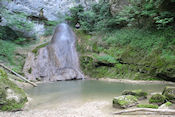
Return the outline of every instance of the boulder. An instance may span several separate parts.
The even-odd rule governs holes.
[[[172,105],[172,103],[171,102],[167,102],[163,104],[158,108],[161,109],[171,109]]]
[[[145,92],[141,90],[126,90],[122,92],[122,95],[131,95],[135,96],[140,100],[148,98],[147,97],[147,92]]]
[[[164,96],[160,94],[154,94],[156,95],[151,95],[153,96],[149,99],[149,103],[160,105],[166,102],[166,100],[165,96]]]
[[[173,103],[175,103],[175,87],[165,87],[165,88],[162,94],[163,95],[165,96],[167,100]]]
[[[15,84],[10,80],[8,78],[6,73],[1,69],[0,70],[0,110],[5,111],[14,111],[21,110],[24,106],[27,101],[27,97],[24,91]]]
[[[138,104],[138,101],[136,97],[131,95],[123,95],[125,96],[114,97],[113,102],[113,107],[118,108],[125,108],[123,109],[134,106]]]

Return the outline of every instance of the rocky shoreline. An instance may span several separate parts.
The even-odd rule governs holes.
[[[148,84],[146,83],[153,84],[167,84],[174,85],[175,83],[174,82],[164,81],[155,80],[151,81],[140,80],[136,80],[122,79],[118,79],[104,78],[99,78],[101,79],[96,79],[98,80],[112,82],[116,82],[127,83],[140,84]]]

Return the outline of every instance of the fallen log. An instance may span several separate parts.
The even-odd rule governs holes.
[[[6,66],[0,63],[0,66],[12,73],[21,79],[34,86],[34,87],[38,87],[36,86],[38,85],[30,81],[21,75],[12,70]]]
[[[129,109],[116,112],[112,113],[116,115],[123,114],[128,114],[132,112],[137,112],[142,111],[140,112],[144,112],[146,113],[141,113],[142,115],[147,114],[149,114],[145,112],[153,112],[155,114],[156,113],[160,115],[175,115],[175,110],[171,109],[158,109],[144,108],[135,108],[133,109]]]

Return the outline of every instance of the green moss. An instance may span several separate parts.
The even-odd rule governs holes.
[[[165,105],[168,106],[172,106],[172,103],[170,102],[166,102]]]
[[[36,54],[40,48],[42,48],[48,45],[48,41],[47,43],[42,44],[36,47],[36,48],[31,51]]]
[[[165,88],[162,94],[165,96],[168,101],[175,103],[175,87],[165,87]]]
[[[141,90],[136,90],[128,91],[130,90],[126,90],[122,92],[122,95],[131,95],[135,96],[139,99],[146,99],[147,97],[147,93]]]
[[[151,108],[158,109],[159,106],[158,105],[148,104],[138,104],[137,107],[140,108]]]
[[[115,97],[113,100],[113,105],[114,107],[118,107],[118,106],[122,108],[126,108],[132,106],[134,106],[137,102],[138,101],[136,97],[131,95],[126,95],[128,96],[123,96]]]
[[[27,101],[27,97],[24,91],[11,81],[7,78],[7,74],[3,71],[5,70],[0,69],[0,101],[1,105],[0,106],[0,110],[5,111],[12,111],[21,110],[19,109],[23,108],[24,105]],[[7,97],[7,90],[12,90],[18,97],[20,99],[18,103],[15,99],[9,99],[5,98]]]
[[[156,94],[154,95],[149,99],[149,103],[152,103],[160,105],[164,103],[165,103],[166,99],[165,96],[164,96],[160,94]]]

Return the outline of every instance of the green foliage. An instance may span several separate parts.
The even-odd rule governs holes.
[[[85,12],[84,11],[84,9],[82,5],[79,5],[70,9],[70,13],[71,13],[69,17],[69,14],[66,18],[67,21],[68,19],[69,23],[70,21],[73,26],[77,24],[78,23],[79,23],[80,18],[79,18],[81,13]]]
[[[167,0],[128,0],[130,1],[130,5],[125,6],[121,6],[124,8],[117,13],[113,15],[111,14],[110,10],[111,4],[110,6],[109,1],[102,0],[98,3],[94,4],[88,9],[84,10],[84,8],[80,5],[71,9],[70,10],[70,14],[67,19],[74,27],[76,23],[80,23],[81,27],[81,29],[87,32],[100,31],[107,31],[123,27],[128,26],[128,27],[133,26],[140,28],[144,27],[145,28],[153,28],[162,29],[166,27],[173,27],[175,19],[175,2],[170,0],[166,1]]]
[[[44,24],[45,28],[45,31],[44,36],[48,36],[53,34],[54,28],[59,24],[65,21],[65,16],[60,13],[58,13],[59,20],[55,21],[47,21],[45,20],[44,22],[45,26]]]
[[[17,47],[22,47],[10,41],[8,41],[0,40],[0,60],[1,60],[6,63],[11,65],[11,68],[18,73],[22,75],[22,73],[21,73],[23,68],[24,60],[25,57],[21,55],[16,55],[15,51]]]
[[[2,69],[0,69],[0,79],[5,78],[6,80],[7,76],[7,73]]]
[[[10,27],[16,28],[16,30],[20,30],[23,31],[23,30],[27,31],[31,31],[33,27],[33,23],[32,22],[28,22],[27,19],[27,14],[23,13],[11,13],[11,11],[7,10],[3,7],[1,9],[1,15],[6,21],[6,25]],[[18,36],[22,36],[22,33],[18,33]]]
[[[109,55],[101,56],[94,55],[96,56],[94,56],[97,60],[98,61],[99,61],[103,63],[116,63],[117,62],[115,58]]]
[[[158,109],[158,106],[157,105],[149,104],[138,104],[137,107],[140,108],[149,108]]]
[[[45,30],[46,28],[44,35],[44,36],[48,36],[53,34],[53,30],[59,22],[55,21],[46,21],[44,22],[45,24]]]
[[[14,42],[17,44],[21,44],[25,43],[27,39],[25,38],[19,37],[21,38],[17,38]]]
[[[0,9],[1,13],[0,11],[1,18],[2,16],[3,18],[6,22],[6,26],[0,26],[0,40],[9,40],[17,44],[23,44],[30,41],[32,41],[26,38],[25,37],[24,32],[30,32],[33,28],[33,23],[28,21],[27,18],[28,17],[27,14],[18,12],[15,12],[15,13],[9,10],[7,10],[3,5]],[[35,38],[35,34],[33,34],[32,37]]]
[[[6,9],[2,7],[1,10],[1,15],[4,19],[5,18],[7,25],[7,26],[12,27],[14,27],[18,30],[22,30],[31,31],[32,27],[33,29],[33,25],[32,21],[30,24],[30,22],[26,22],[27,20],[27,14],[23,13],[12,13],[8,10],[6,10]]]
[[[13,43],[6,41],[0,40],[0,59],[6,61],[7,62],[8,61],[12,63],[13,63],[14,52],[16,45]]]
[[[172,103],[170,102],[166,102],[165,105],[168,106],[172,106]]]
[[[81,6],[80,5],[76,7],[72,7],[74,8],[70,9],[70,13],[71,13],[69,17],[67,19],[73,26],[77,24],[75,23],[80,23],[81,27],[81,29],[87,32],[97,31],[106,30],[107,26],[108,28],[108,23],[107,23],[108,21],[111,17],[112,16],[110,12],[110,7],[109,3],[102,0],[103,1],[101,1],[97,4],[93,4],[91,7],[91,8],[84,10],[85,9]]]
[[[174,12],[175,8],[175,7],[172,6],[175,5],[175,2],[170,0],[167,1],[165,0],[130,0],[131,5],[123,9],[123,14],[122,11],[120,16],[124,16],[127,17],[128,23],[130,25],[135,25],[139,27],[147,26],[152,27],[157,26],[158,30],[159,29],[169,26],[174,22],[175,14]],[[171,8],[173,9],[168,9]]]
[[[10,28],[11,27],[5,26],[0,26],[0,40],[9,40],[13,41],[17,39],[18,37],[18,36],[15,31]]]

